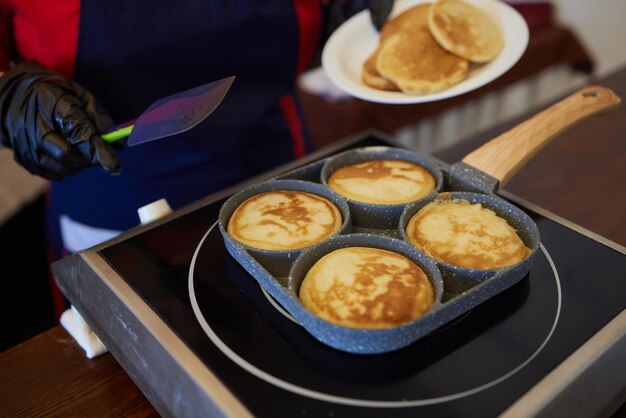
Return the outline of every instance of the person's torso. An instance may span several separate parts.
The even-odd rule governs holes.
[[[319,1],[258,0],[221,2],[211,1],[143,2],[83,0],[79,5],[80,19],[74,22],[71,11],[76,11],[77,1],[64,0],[65,11],[52,14],[68,20],[67,30],[76,30],[76,48],[57,48],[66,55],[50,58],[49,47],[42,56],[45,64],[73,74],[73,78],[93,92],[118,123],[134,119],[155,100],[192,87],[232,75],[237,77],[226,97],[209,118],[186,133],[121,150],[122,174],[112,178],[98,166],[53,184],[50,200],[51,207],[57,215],[63,213],[80,222],[115,229],[125,229],[137,223],[136,208],[165,197],[173,208],[177,208],[302,154],[308,146],[305,129],[293,90],[297,74],[317,45],[321,17]],[[29,30],[23,15],[22,27],[17,15],[14,20],[16,35]],[[29,58],[38,58],[36,49],[17,43]]]

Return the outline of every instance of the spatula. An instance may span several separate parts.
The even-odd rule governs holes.
[[[117,126],[114,130],[101,136],[106,142],[114,142],[128,137],[127,144],[132,146],[174,135],[189,130],[201,122],[213,112],[221,102],[230,88],[235,76],[231,76],[213,82],[192,88],[158,100],[152,104],[136,119]]]

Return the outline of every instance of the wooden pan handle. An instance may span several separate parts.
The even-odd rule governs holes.
[[[590,86],[581,89],[534,116],[488,142],[467,155],[462,161],[498,179],[501,187],[509,181],[525,163],[554,138],[577,123],[592,115],[606,111],[619,105],[621,99],[610,89],[600,86]]]

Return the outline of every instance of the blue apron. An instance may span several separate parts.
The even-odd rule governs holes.
[[[138,224],[137,208],[164,197],[175,209],[294,158],[294,140],[278,103],[281,96],[294,93],[299,38],[297,21],[293,3],[285,0],[194,1],[190,0],[162,1],[85,0],[81,2],[80,31],[74,79],[93,91],[118,124],[136,118],[155,100],[198,85],[233,75],[237,77],[224,100],[209,118],[186,133],[120,150],[122,173],[118,176],[109,176],[99,167],[90,168],[79,174],[52,184],[48,205],[50,236],[56,250],[60,248],[58,217],[63,214],[80,223],[100,228],[126,230]],[[306,132],[302,132],[309,151],[312,143]]]

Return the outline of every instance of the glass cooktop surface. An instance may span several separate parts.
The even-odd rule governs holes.
[[[333,349],[319,342],[284,313],[279,306],[226,250],[216,223],[223,200],[219,200],[101,250],[100,254],[151,308],[255,416],[342,416],[379,417],[383,410],[386,417],[423,416],[495,416],[502,412],[618,314],[626,308],[624,272],[626,268],[626,255],[546,217],[522,207],[538,225],[542,244],[529,272],[521,281],[407,347],[388,353],[372,355],[351,354]],[[350,146],[389,145],[376,137],[367,137]]]

